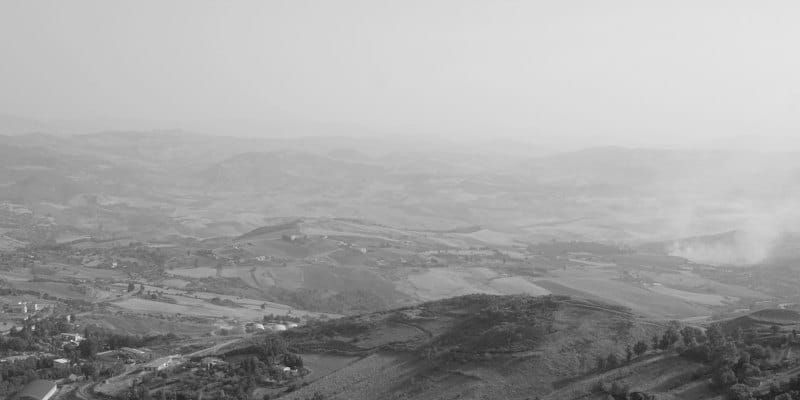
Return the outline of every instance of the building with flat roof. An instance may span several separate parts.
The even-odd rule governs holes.
[[[60,335],[63,341],[64,340],[65,340],[79,343],[85,339],[83,336],[77,333],[61,333]]]

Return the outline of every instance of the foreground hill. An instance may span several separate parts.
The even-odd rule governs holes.
[[[461,398],[493,398],[524,399],[547,395],[558,388],[588,394],[593,390],[593,384],[580,381],[582,375],[594,373],[596,359],[612,354],[624,360],[626,347],[664,331],[663,325],[638,319],[624,308],[561,296],[514,296],[468,295],[395,310],[345,318],[311,325],[287,332],[285,337],[290,346],[302,354],[311,370],[326,369],[324,376],[312,372],[311,384],[288,395],[288,399],[304,399],[318,392],[331,399],[411,398],[416,399]]]

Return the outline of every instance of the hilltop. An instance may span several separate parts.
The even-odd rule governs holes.
[[[574,299],[564,296],[523,296],[467,295],[388,311],[367,314],[311,324],[285,333],[284,337],[291,348],[303,355],[309,369],[315,371],[315,361],[325,365],[325,376],[313,375],[313,383],[284,398],[303,399],[317,392],[324,394],[326,399],[412,398],[416,399],[451,398],[496,398],[523,399],[546,395],[570,379],[594,372],[596,358],[603,358],[612,353],[624,358],[625,347],[664,331],[664,325],[636,318],[625,308],[592,301]],[[591,386],[580,383],[577,390],[593,391]]]

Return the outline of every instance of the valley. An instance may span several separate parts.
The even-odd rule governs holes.
[[[366,149],[364,144],[319,142],[312,151],[298,143],[213,138],[198,143],[169,133],[142,141],[125,132],[47,139],[34,135],[5,137],[6,149],[16,148],[1,164],[0,269],[3,393],[12,393],[32,377],[22,371],[35,363],[34,376],[59,382],[59,400],[113,400],[229,398],[244,399],[506,398],[511,399],[714,399],[736,389],[761,399],[778,389],[791,392],[798,354],[794,331],[800,328],[800,280],[793,269],[800,257],[800,238],[789,230],[767,236],[755,234],[738,222],[753,210],[714,209],[724,191],[691,191],[698,209],[709,210],[677,230],[658,187],[634,184],[663,166],[662,174],[683,174],[684,163],[727,163],[709,155],[653,153],[665,163],[660,167],[632,150],[605,149],[534,159],[498,160],[488,155],[430,157],[423,153],[341,155],[340,146]],[[608,157],[641,164],[643,176],[632,174],[602,183],[585,159],[594,158],[611,170],[618,168]],[[699,333],[718,328],[725,342],[759,360],[719,358],[724,346]],[[717,382],[727,367],[736,381]],[[467,167],[476,158],[486,162],[482,168]],[[754,345],[771,349],[753,355]]]

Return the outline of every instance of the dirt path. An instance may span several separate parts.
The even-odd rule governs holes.
[[[433,333],[422,327],[411,323],[400,321],[393,321],[394,323],[412,328],[417,330],[423,333],[429,337],[427,338],[433,338]]]
[[[698,380],[691,381],[681,386],[672,389],[667,392],[669,394],[677,397],[679,393],[682,394],[683,398],[687,400],[693,400],[697,398],[707,398],[707,388],[709,384],[709,379],[700,379]]]
[[[84,385],[79,385],[73,393],[74,398],[81,400],[95,400],[98,398],[92,394],[92,389],[95,383],[91,382]]]
[[[232,344],[242,339],[238,338],[219,343],[208,348],[202,349],[192,353],[185,355],[186,358],[203,357],[207,355],[212,354],[224,347],[228,345]]]
[[[559,303],[575,307],[582,308],[594,311],[598,311],[617,315],[628,318],[636,318],[637,323],[661,327],[665,327],[664,323],[652,321],[645,319],[637,318],[633,313],[608,307],[604,307],[600,305],[587,304],[570,300],[560,300]]]

